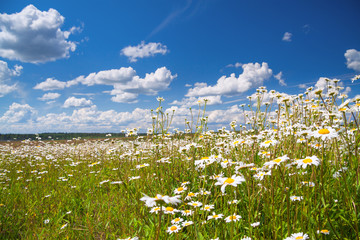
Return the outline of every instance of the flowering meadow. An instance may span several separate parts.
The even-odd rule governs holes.
[[[165,100],[158,97],[159,107],[153,111],[153,123],[145,136],[138,135],[139,129],[127,129],[127,137],[118,139],[109,137],[101,140],[43,141],[39,139],[35,141],[26,140],[21,143],[9,142],[0,144],[0,239],[7,239],[284,239],[288,240],[307,239],[359,239],[360,204],[359,163],[360,138],[359,129],[360,97],[349,99],[343,94],[337,80],[329,80],[327,89],[309,89],[303,94],[293,96],[259,88],[254,96],[249,98],[249,103],[241,105],[245,113],[227,126],[212,131],[206,115],[206,99],[199,103],[199,111],[189,120],[184,120],[184,131],[171,128],[172,115],[164,113],[160,104]],[[265,95],[270,97],[265,103]]]

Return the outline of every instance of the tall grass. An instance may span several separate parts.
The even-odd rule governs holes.
[[[147,137],[137,137],[137,129],[128,130],[128,140],[113,139],[59,142],[53,141],[25,141],[19,145],[8,143],[0,145],[0,239],[121,239],[137,237],[141,239],[347,239],[359,239],[359,205],[360,201],[359,166],[359,119],[360,99],[344,100],[340,106],[337,102],[338,92],[328,88],[327,93],[310,89],[304,95],[290,96],[260,88],[248,105],[242,105],[244,112],[242,125],[237,126],[235,121],[230,124],[230,131],[222,127],[216,131],[209,131],[204,107],[199,109],[199,113],[185,122],[185,131],[169,132],[173,116],[162,111],[160,98],[158,108],[153,113],[153,124]],[[265,96],[270,96],[270,102],[264,102]],[[179,204],[173,203],[178,194]]]

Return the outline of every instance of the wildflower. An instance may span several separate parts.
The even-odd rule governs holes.
[[[174,194],[178,194],[183,192],[187,190],[188,189],[184,186],[183,186],[181,187],[180,187],[174,190]]]
[[[262,171],[260,171],[254,175],[252,176],[255,178],[259,180],[263,180],[265,175],[271,175],[271,171],[266,172]]]
[[[133,177],[129,177],[129,181],[137,179],[140,179],[140,176],[131,176]]]
[[[256,227],[260,225],[260,222],[256,222],[251,224],[252,227]]]
[[[187,196],[186,198],[185,196],[185,200],[189,200],[193,197],[197,196],[197,193],[189,192]]]
[[[242,176],[233,175],[231,178],[226,178],[220,177],[216,180],[218,180],[218,182],[214,184],[217,185],[222,185],[221,190],[224,194],[225,190],[225,187],[229,185],[236,187],[239,184],[245,181],[245,178]]]
[[[234,215],[236,214],[232,215],[231,215],[225,218],[225,221],[228,222],[235,221],[233,222],[239,221],[242,217],[239,215]]]
[[[162,207],[163,210],[165,214],[175,214],[175,212],[179,212],[180,211],[171,207]]]
[[[182,224],[183,227],[188,226],[193,224],[193,222],[191,221],[184,221]]]
[[[50,221],[51,220],[48,219],[44,220],[44,224],[48,224]]]
[[[312,182],[302,181],[304,182],[300,182],[305,186],[313,187],[316,185],[314,184],[316,183]]]
[[[193,214],[193,211],[191,210],[184,210],[182,211],[181,211],[183,216],[189,216]]]
[[[260,146],[261,147],[267,147],[272,146],[277,144],[279,142],[277,140],[271,139],[273,140],[268,140],[266,141],[261,143]]]
[[[207,220],[214,219],[218,219],[223,217],[223,214],[215,214],[215,212],[213,212],[213,214],[209,216],[208,216]]]
[[[296,162],[298,166],[299,169],[301,166],[304,170],[308,165],[313,165],[318,166],[320,163],[320,161],[317,157],[313,155],[312,157],[307,157],[304,159],[296,160]]]
[[[156,205],[156,201],[163,201],[168,204],[174,204],[176,205],[182,201],[178,198],[182,197],[180,195],[176,195],[173,197],[166,196],[158,194],[154,197],[153,198],[148,196],[144,194],[144,198],[143,196],[140,200],[145,202],[146,206],[151,207],[152,207]]]
[[[149,163],[143,163],[145,164],[137,165],[136,166],[137,169],[143,168],[151,165],[147,164]]]
[[[206,205],[201,209],[205,211],[211,211],[209,210],[214,209],[214,205]]]
[[[203,206],[202,205],[202,203],[197,201],[191,201],[193,202],[189,202],[188,205],[190,205],[196,208],[197,207]]]
[[[253,240],[249,237],[245,236],[241,239],[239,240]]]
[[[295,240],[304,240],[309,239],[308,235],[301,232],[299,233],[295,233],[291,235],[292,239]]]
[[[153,207],[150,211],[150,213],[154,213],[155,211],[156,215],[161,209],[160,207]]]
[[[67,227],[68,225],[68,223],[64,224],[63,224],[60,229],[61,230]]]
[[[264,166],[269,166],[267,167],[271,168],[275,166],[280,166],[280,162],[281,163],[289,159],[290,158],[286,156],[288,155],[283,155],[285,156],[279,157],[277,158],[268,162],[264,163]]]
[[[328,128],[323,128],[315,131],[310,134],[316,138],[321,138],[324,142],[326,139],[330,139],[338,137],[338,134],[335,129],[334,129],[330,127],[326,127]]]
[[[175,224],[173,225],[170,227],[169,227],[167,231],[169,234],[176,233],[180,230],[181,230],[181,227],[178,225]]]
[[[321,233],[325,235],[329,235],[330,233],[331,232],[325,229],[322,230],[318,230],[317,233],[320,234]]]
[[[171,223],[173,224],[177,224],[184,221],[184,219],[180,218],[176,218],[172,220]]]
[[[236,200],[228,201],[228,204],[237,204],[238,202],[238,200],[234,199]]]
[[[289,198],[293,201],[300,201],[304,198],[301,196],[292,196]]]

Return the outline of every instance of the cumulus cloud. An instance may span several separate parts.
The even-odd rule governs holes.
[[[0,14],[0,56],[12,60],[18,60],[23,62],[38,63],[53,61],[57,59],[69,57],[69,53],[76,50],[76,43],[68,40],[70,34],[74,32],[77,28],[71,28],[70,31],[62,31],[60,27],[63,25],[65,18],[56,10],[51,8],[47,11],[40,11],[34,5],[29,5],[20,12],[12,14]]]
[[[278,80],[280,85],[283,86],[287,86],[287,84],[286,84],[284,79],[283,78],[283,74],[284,73],[280,72],[277,74],[273,76]]]
[[[345,53],[344,55],[347,61],[346,63],[347,67],[347,68],[352,69],[356,71],[360,71],[360,51],[358,51],[354,49],[348,49]]]
[[[209,106],[212,105],[222,104],[221,96],[219,95],[215,95],[217,96],[213,96],[199,97],[198,98],[194,97],[184,98],[180,101],[176,100],[169,104],[172,105],[179,105],[179,106],[188,108],[189,107],[199,105],[199,103],[203,105],[206,98],[207,102],[206,104]]]
[[[188,92],[186,96],[190,97],[199,96],[222,95],[226,95],[230,96],[239,94],[247,91],[252,88],[262,85],[265,80],[269,79],[272,75],[272,70],[268,66],[266,62],[261,63],[263,64],[255,63],[242,64],[243,72],[237,78],[233,72],[229,77],[223,76],[217,80],[217,83],[213,86],[208,86],[207,83],[195,83],[195,87],[188,90]]]
[[[21,74],[22,66],[16,65],[15,64],[14,69],[10,69],[8,66],[7,62],[1,61],[0,59],[0,97],[2,97],[11,92],[17,89],[16,84],[10,85],[8,84],[11,82],[11,78],[15,76],[19,76]]]
[[[42,90],[44,91],[55,90],[59,90],[63,89],[68,85],[66,84],[68,83],[64,82],[51,78],[47,78],[46,81],[40,83],[35,86],[34,89]]]
[[[81,98],[69,97],[64,103],[63,107],[65,108],[74,107],[84,107],[91,106],[93,104],[91,100],[88,100],[84,98]]]
[[[125,103],[136,103],[137,101],[138,94],[131,93],[119,91],[113,90],[112,93],[114,96],[110,99],[114,102]]]
[[[37,98],[42,101],[46,101],[56,99],[60,97],[62,95],[58,93],[47,93],[42,96],[43,97]]]
[[[135,62],[139,59],[137,58],[142,58],[154,56],[157,54],[161,54],[164,55],[169,52],[168,51],[167,46],[163,45],[160,43],[151,42],[146,44],[143,40],[139,45],[135,46],[130,46],[126,47],[121,50],[121,55],[126,55],[124,56],[128,57],[130,62]]]
[[[34,108],[27,104],[25,104],[13,103],[13,104],[9,106],[9,108],[0,119],[0,122],[13,123],[23,123],[29,121],[30,121],[34,118],[37,113],[37,112]]]
[[[288,32],[285,32],[283,36],[282,41],[291,42],[292,40],[292,33]]]
[[[234,64],[229,64],[226,66],[227,68],[232,67],[238,68],[242,66],[244,64],[237,62]]]

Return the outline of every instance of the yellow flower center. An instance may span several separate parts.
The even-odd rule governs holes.
[[[300,141],[304,141],[306,139],[302,138],[301,137]]]
[[[299,236],[295,238],[296,240],[303,239],[303,237],[301,236]]]
[[[196,203],[191,204],[194,206],[198,206],[198,204]]]
[[[305,163],[309,163],[313,162],[313,160],[309,158],[307,158],[303,160],[303,163],[307,164]]]
[[[201,160],[208,160],[210,158],[208,157],[202,157]]]
[[[176,222],[180,221],[180,218],[177,218],[173,220]]]
[[[273,141],[269,140],[264,142],[265,144],[269,144]]]
[[[279,158],[272,161],[277,163],[281,162],[281,159]]]
[[[207,206],[203,209],[209,209],[211,208]]]
[[[176,226],[172,226],[170,229],[172,231],[174,231],[178,228]]]
[[[238,218],[235,216],[230,216],[229,220],[230,218],[230,220],[234,220]]]
[[[339,111],[346,111],[346,108],[340,108]]]
[[[317,132],[320,134],[328,134],[331,132],[327,129],[322,129]]]
[[[175,210],[171,207],[166,207],[165,211],[166,210],[167,211],[171,211]]]
[[[320,231],[322,232],[320,233],[329,233],[329,231],[325,229]]]
[[[356,103],[356,106],[360,106],[360,103]]]
[[[229,184],[233,183],[235,180],[231,178],[227,178],[224,182],[225,185],[225,183]]]
[[[159,211],[161,209],[158,207],[153,210],[155,211]]]
[[[195,196],[195,194],[191,192],[187,195],[191,197],[194,196]]]
[[[214,218],[220,217],[217,215],[213,215],[213,219]]]
[[[223,163],[228,163],[228,160],[224,160],[226,161],[223,161]]]
[[[177,190],[178,192],[179,190],[179,192],[184,190],[184,188],[183,187],[179,187]]]
[[[144,163],[143,165],[140,165],[140,167],[145,167]]]
[[[234,144],[235,145],[239,143],[239,141],[235,141]]]

